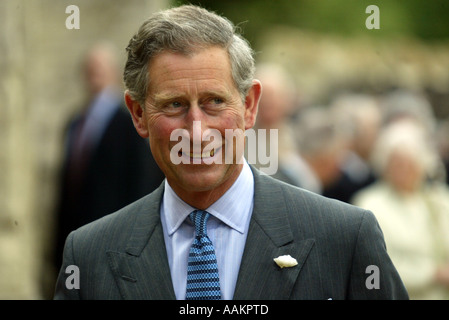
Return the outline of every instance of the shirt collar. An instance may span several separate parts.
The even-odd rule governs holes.
[[[210,214],[238,232],[243,233],[245,228],[246,223],[251,214],[253,204],[254,186],[254,179],[248,163],[244,160],[243,168],[239,176],[232,186],[226,191],[227,192],[208,208],[206,209]],[[185,202],[176,194],[165,178],[165,189],[163,199],[163,209],[169,237],[175,233],[190,213],[196,209]]]

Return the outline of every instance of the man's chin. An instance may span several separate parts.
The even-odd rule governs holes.
[[[189,164],[181,165],[182,167],[177,170],[176,179],[172,180],[175,185],[180,186],[187,192],[204,192],[212,190],[224,183],[231,178],[233,170],[237,169],[237,165],[213,164],[209,165],[205,164],[197,165]]]

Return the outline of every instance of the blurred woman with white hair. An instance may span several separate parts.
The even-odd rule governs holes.
[[[386,246],[391,258],[403,280],[411,299],[449,299],[449,189],[437,179],[440,167],[440,160],[426,130],[414,120],[401,120],[394,122],[383,129],[374,148],[372,163],[380,178],[378,182],[356,193],[352,201],[353,204],[373,211],[377,218],[385,236]]]

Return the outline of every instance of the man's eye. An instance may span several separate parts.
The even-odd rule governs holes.
[[[172,108],[179,108],[183,106],[183,104],[182,103],[178,101],[175,101],[168,104],[168,106]]]
[[[215,105],[219,105],[224,103],[224,100],[220,98],[213,98],[209,100],[210,102],[210,104]]]
[[[223,99],[218,98],[214,98],[213,101],[215,104],[222,104],[224,102]]]

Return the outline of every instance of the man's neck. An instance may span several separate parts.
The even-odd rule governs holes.
[[[205,210],[209,207],[225,194],[228,189],[232,186],[239,176],[243,168],[243,164],[240,164],[234,171],[229,178],[224,181],[221,185],[214,187],[209,190],[201,191],[195,191],[187,190],[172,183],[168,182],[173,190],[182,200],[193,207],[201,210]]]

